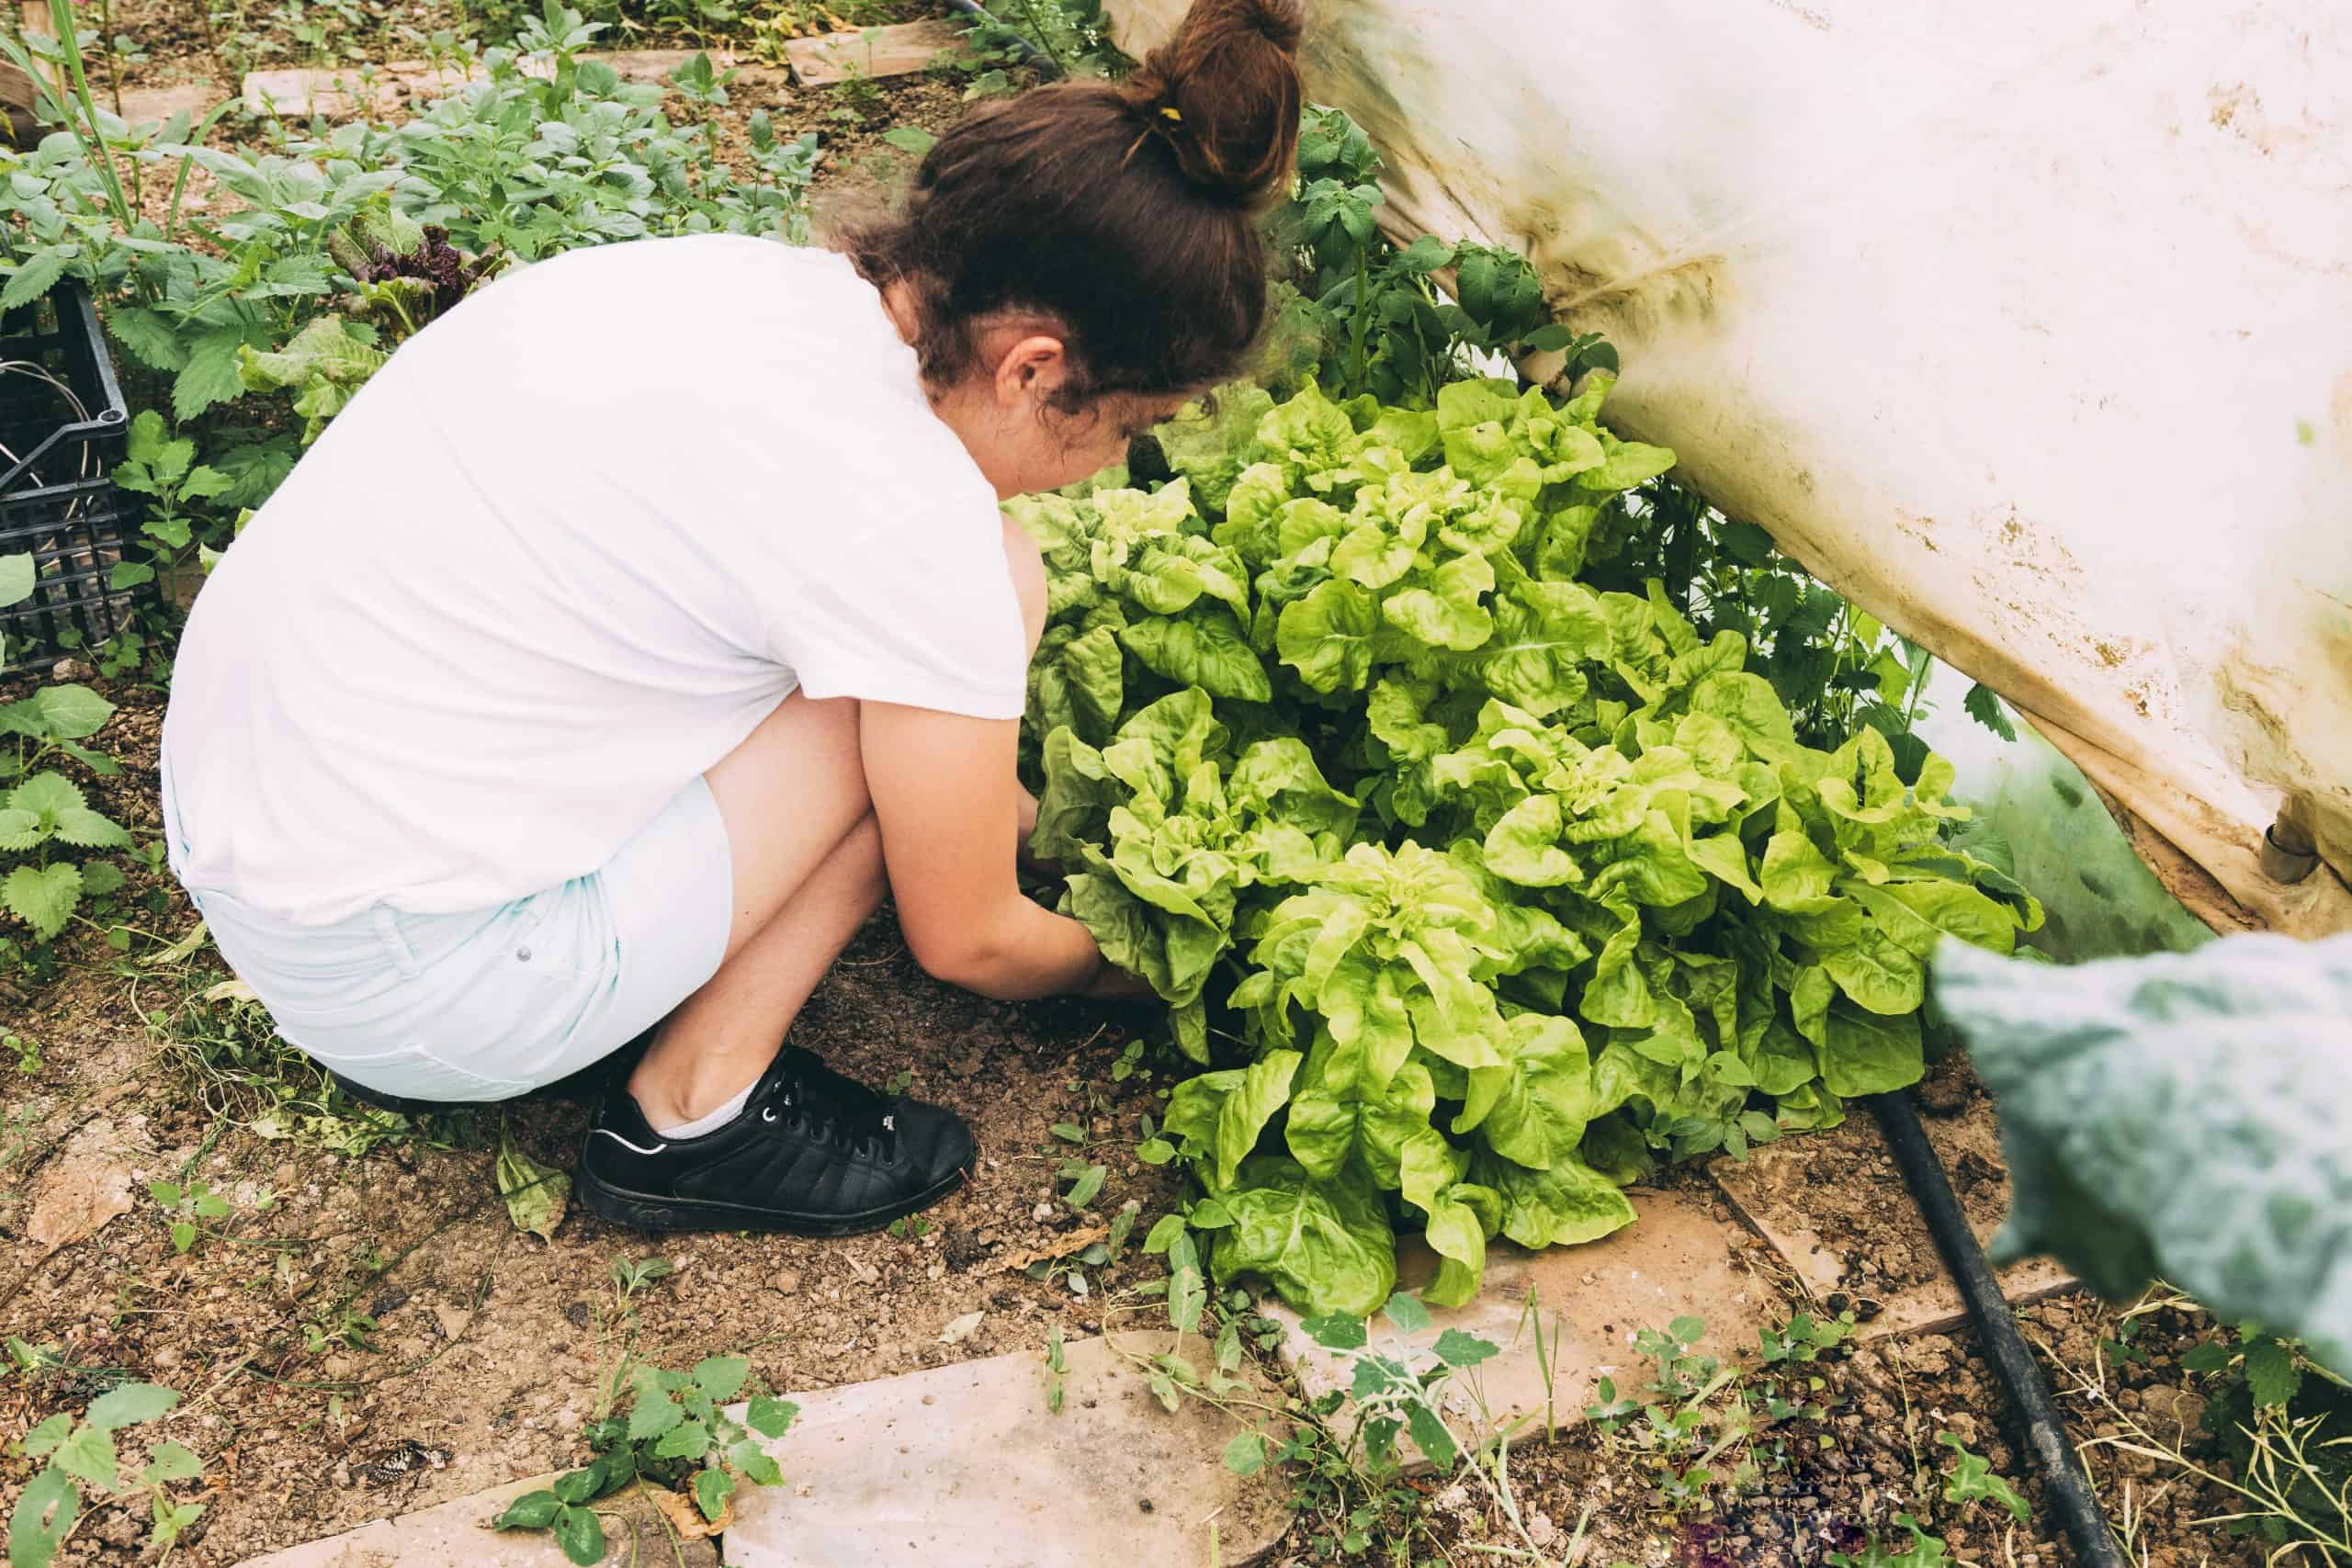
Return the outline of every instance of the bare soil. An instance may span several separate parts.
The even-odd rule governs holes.
[[[794,1037],[868,1082],[910,1071],[913,1091],[949,1103],[974,1123],[983,1160],[972,1185],[933,1213],[925,1234],[821,1242],[741,1236],[650,1237],[613,1229],[575,1210],[546,1243],[510,1224],[493,1184],[496,1112],[435,1122],[356,1155],[334,1152],[301,1118],[352,1109],[266,1047],[251,1016],[193,999],[228,976],[208,948],[181,964],[150,964],[85,931],[51,984],[0,987],[0,1021],[42,1048],[33,1071],[0,1070],[0,1325],[63,1363],[0,1385],[0,1434],[14,1435],[125,1380],[160,1381],[188,1397],[170,1429],[204,1457],[206,1512],[177,1560],[218,1565],[575,1461],[619,1339],[609,1272],[616,1258],[667,1258],[678,1272],[639,1296],[639,1352],[667,1366],[737,1350],[772,1387],[802,1391],[1042,1344],[1049,1324],[1073,1336],[1096,1330],[1105,1297],[1159,1273],[1132,1245],[1076,1297],[1066,1276],[1032,1280],[1023,1266],[1080,1252],[1132,1201],[1136,1237],[1176,1197],[1172,1179],[1132,1157],[1157,1084],[1111,1068],[1148,1020],[1079,1003],[994,1005],[936,984],[913,965],[887,911],[863,933],[807,1010]],[[2064,1549],[1991,1506],[1942,1501],[1951,1431],[2041,1506],[1998,1386],[1963,1331],[1873,1340],[1822,1363],[1824,1419],[1787,1422],[1759,1442],[1760,1482],[1667,1507],[1639,1447],[1586,1426],[1515,1445],[1511,1472],[1524,1523],[1541,1544],[1563,1551],[1582,1522],[1589,1562],[1705,1568],[1817,1563],[1912,1513],[1962,1562],[2056,1568]],[[2258,1562],[2262,1551],[2204,1521],[2231,1510],[2226,1493],[2099,1444],[2131,1419],[2219,1467],[2196,1382],[2177,1361],[2212,1325],[2185,1306],[2147,1314],[2127,1345],[2113,1311],[2071,1297],[2020,1312],[2115,1519],[2132,1521],[2137,1559],[2154,1568]],[[1935,1269],[1907,1201],[1860,1126],[1796,1143],[1841,1284],[1808,1301],[1792,1274],[1791,1310],[1833,1311],[1927,1282]],[[98,682],[121,709],[99,738],[124,765],[111,780],[72,769],[97,804],[147,842],[156,831],[153,751],[163,700],[153,689]],[[1421,1481],[1433,1537],[1410,1548],[1431,1561],[1475,1562],[1518,1538],[1471,1485]],[[129,1195],[96,1234],[53,1249],[31,1238],[62,1172],[96,1170]],[[182,1255],[144,1184],[206,1181],[236,1207]],[[503,1118],[522,1147],[545,1164],[569,1165],[586,1111],[522,1107]],[[175,890],[138,874],[110,916],[167,941],[196,923]],[[144,1525],[118,1510],[97,1509],[61,1562],[136,1562]],[[1957,1062],[1938,1069],[1922,1098],[1959,1126],[1989,1121],[1990,1105]],[[242,1049],[246,1072],[282,1070],[293,1137],[276,1136],[265,1098],[222,1076]],[[1103,1192],[1081,1213],[1058,1199],[1057,1168],[1072,1156],[1107,1166]],[[1996,1166],[1959,1175],[1973,1204],[1996,1213],[2006,1173]],[[1271,1561],[1320,1562],[1305,1517]],[[34,1467],[0,1457],[0,1510]],[[978,1327],[953,1345],[942,1330],[975,1312]],[[1696,1191],[1708,1178],[1689,1168],[1662,1179]]]
[[[1960,1563],[1998,1568],[2061,1568],[2074,1553],[2045,1530],[2045,1489],[2031,1474],[2003,1393],[1969,1332],[1883,1339],[1822,1365],[1824,1417],[1773,1427],[1754,1449],[1763,1474],[1752,1487],[1707,1486],[1697,1500],[1668,1507],[1636,1443],[1589,1426],[1514,1448],[1510,1470],[1522,1518],[1539,1545],[1564,1551],[1582,1524],[1586,1563],[1666,1568],[1803,1568],[1842,1551],[1859,1560],[1873,1536],[1898,1550],[1911,1539],[1894,1516],[1910,1515]],[[2145,1315],[2128,1348],[2116,1342],[2118,1314],[2084,1298],[2027,1305],[2018,1314],[2066,1415],[2068,1436],[2084,1456],[2110,1523],[2126,1531],[2129,1560],[2143,1568],[2254,1567],[2274,1549],[2215,1522],[2237,1506],[2225,1489],[2199,1483],[2177,1467],[2112,1448],[2126,1420],[2224,1474],[2229,1468],[2200,1427],[2206,1403],[2178,1358],[2213,1331],[2210,1318],[2171,1307]],[[1433,1538],[1425,1550],[1454,1562],[1494,1561],[1489,1552],[1518,1540],[1474,1485],[1425,1483]],[[1957,1436],[2032,1505],[2035,1522],[2022,1526],[1991,1502],[1951,1504],[1942,1495],[1954,1456],[1937,1438]],[[1316,1562],[1301,1528],[1271,1562]]]
[[[490,45],[508,43],[518,18],[538,14],[538,4],[470,0],[113,0],[98,28],[109,37],[129,39],[129,48],[92,55],[90,65],[94,92],[208,83],[234,93],[249,70],[345,65],[424,57],[427,39],[439,31]],[[701,17],[692,4],[665,5],[629,0],[618,6],[570,3],[605,25],[594,46],[601,49],[708,48],[774,61],[790,39],[883,25],[943,14],[935,0],[759,0],[735,7],[726,22]]]
[[[186,1046],[152,1040],[146,1012],[185,1033],[220,1032],[220,1011],[186,999],[228,976],[210,950],[162,976],[109,951],[96,931],[72,943],[59,980],[6,1002],[6,1025],[42,1045],[40,1068],[6,1077],[0,1194],[0,1316],[9,1334],[62,1354],[64,1371],[13,1382],[0,1396],[0,1430],[12,1435],[123,1380],[156,1381],[184,1391],[197,1413],[174,1426],[207,1460],[209,1507],[178,1560],[220,1564],[572,1461],[615,1347],[606,1332],[616,1258],[667,1258],[677,1273],[641,1297],[639,1354],[673,1367],[726,1351],[749,1353],[757,1376],[777,1389],[812,1389],[1043,1344],[1048,1323],[1073,1336],[1096,1331],[1102,1294],[1138,1279],[1139,1247],[1091,1275],[1086,1300],[1065,1279],[1030,1280],[1023,1265],[1081,1251],[1132,1201],[1145,1227],[1171,1202],[1173,1180],[1131,1155],[1156,1100],[1144,1074],[1114,1083],[1111,1066],[1141,1020],[1079,1002],[1011,1006],[975,1000],[921,974],[886,910],[859,938],[804,1013],[793,1038],[866,1082],[912,1073],[911,1092],[951,1105],[972,1123],[983,1157],[969,1187],[930,1213],[924,1234],[818,1243],[778,1237],[653,1237],[609,1228],[576,1208],[548,1244],[514,1230],[493,1184],[498,1112],[449,1119],[350,1158],[303,1136],[268,1137],[254,1096],[220,1089]],[[51,1252],[26,1234],[44,1167],[65,1149],[91,1150],[129,1186],[133,1206],[94,1236]],[[126,762],[121,776],[84,785],[142,841],[153,835],[155,694],[111,689],[123,710],[102,738]],[[237,1209],[180,1255],[145,1185],[205,1181]],[[568,1167],[588,1119],[584,1109],[533,1105],[504,1117],[521,1147],[544,1163]],[[1084,1213],[1060,1201],[1057,1168],[1069,1157],[1106,1164],[1108,1179]],[[64,1561],[117,1561],[129,1526],[100,1519],[76,1535]],[[31,1472],[24,1460],[0,1460],[0,1507]],[[173,895],[157,934],[184,935],[197,917]],[[942,1329],[970,1312],[985,1314],[968,1338],[944,1345]],[[312,1079],[296,1111],[320,1109]]]

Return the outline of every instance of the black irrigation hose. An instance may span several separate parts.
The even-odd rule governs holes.
[[[1907,1093],[1891,1093],[1869,1097],[1894,1157],[1959,1289],[1980,1341],[2021,1423],[2032,1460],[2043,1477],[2052,1510],[2084,1568],[2126,1568],[2098,1501],[2069,1445],[2058,1410],[1995,1275],[1964,1215],[1945,1170],[1925,1134]]]

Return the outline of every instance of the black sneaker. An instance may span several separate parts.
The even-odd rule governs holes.
[[[754,1088],[742,1113],[716,1131],[694,1138],[666,1139],[652,1130],[624,1083],[614,1091],[582,1149],[576,1189],[587,1210],[613,1223],[647,1231],[742,1230],[818,1236],[865,1233],[935,1203],[961,1184],[972,1169],[975,1149],[969,1130],[954,1112],[901,1096],[893,1099],[831,1071],[809,1052],[786,1045]]]

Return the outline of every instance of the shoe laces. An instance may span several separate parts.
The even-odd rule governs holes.
[[[828,1068],[810,1054],[795,1050],[785,1053],[778,1060],[761,1114],[763,1122],[792,1127],[836,1147],[868,1158],[894,1153],[898,1138],[893,1099]]]

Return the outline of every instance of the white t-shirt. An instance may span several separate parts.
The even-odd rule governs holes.
[[[1022,713],[1023,629],[992,488],[923,396],[916,362],[871,288],[837,254],[735,236],[628,243],[548,259],[483,289],[403,345],[339,415],[219,564],[194,607],[178,655],[164,736],[187,848],[182,876],[298,924],[325,924],[379,903],[419,914],[491,908],[596,869],[687,782],[729,753],[793,688],[1005,720]]]

